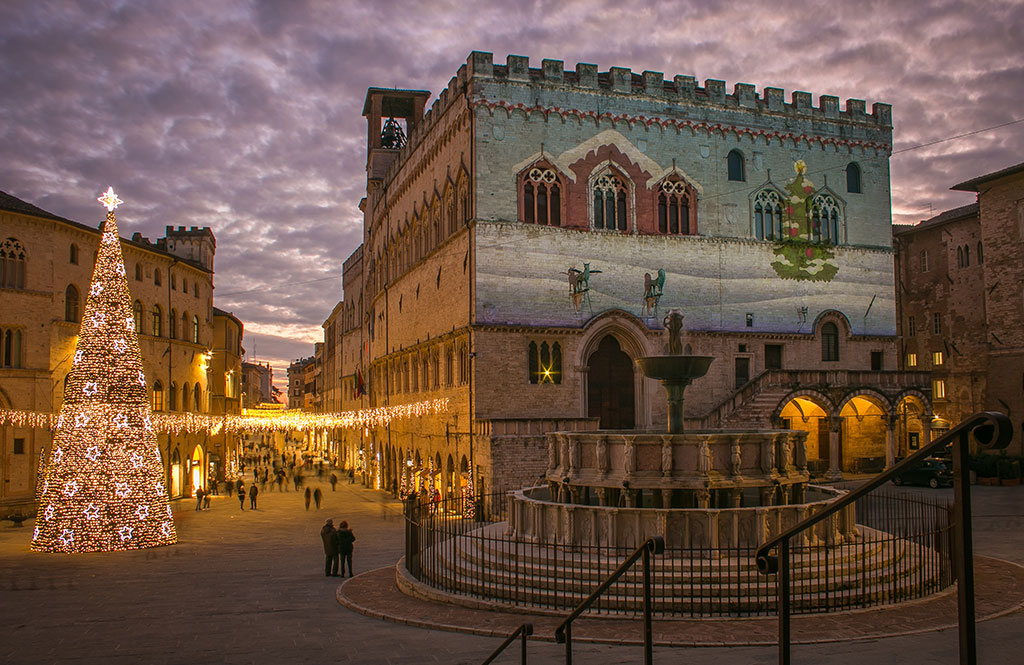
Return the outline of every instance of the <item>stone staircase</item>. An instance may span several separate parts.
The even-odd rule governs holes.
[[[610,550],[559,548],[507,540],[504,523],[497,523],[460,535],[426,549],[421,557],[433,563],[424,567],[420,584],[449,592],[448,601],[458,603],[460,598],[485,599],[489,604],[540,613],[565,614],[592,592],[617,567],[625,555]],[[794,612],[818,612],[896,602],[937,592],[949,574],[924,563],[927,548],[860,526],[860,545],[794,550],[791,604]],[[716,556],[683,556],[678,552],[652,557],[652,591],[655,612],[665,617],[744,616],[774,613],[777,601],[775,576],[760,576],[750,550],[720,550]],[[591,614],[634,614],[642,607],[642,566],[638,563],[607,592]]]

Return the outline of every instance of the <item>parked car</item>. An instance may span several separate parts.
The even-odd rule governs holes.
[[[917,465],[894,476],[892,480],[895,485],[926,485],[932,488],[937,488],[941,486],[953,486],[953,472],[949,463],[945,460],[938,458],[927,458]]]

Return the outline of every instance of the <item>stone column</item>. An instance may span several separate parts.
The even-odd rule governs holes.
[[[733,508],[740,508],[742,505],[742,498],[743,492],[741,488],[732,488],[730,491],[730,496],[731,504]]]
[[[662,507],[668,509],[672,507],[672,494],[673,490],[669,489],[661,489],[662,501]]]
[[[765,507],[774,505],[774,489],[771,487],[760,487],[760,505]]]
[[[830,430],[829,444],[830,446],[830,467],[825,478],[829,480],[842,480],[842,473],[839,460],[840,456],[840,435],[842,424],[842,417],[838,416],[834,416],[829,418]]]
[[[887,416],[886,445],[886,468],[891,467],[895,462],[895,457],[896,453],[895,446],[895,431],[897,423],[897,416],[893,415]]]
[[[603,487],[598,487],[596,490],[600,506],[608,506],[608,495],[607,488]]]
[[[703,509],[708,509],[710,505],[710,490],[706,488],[703,488],[696,490],[697,507]]]

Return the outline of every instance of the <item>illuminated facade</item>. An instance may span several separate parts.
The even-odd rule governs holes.
[[[475,479],[478,492],[533,482],[546,467],[545,432],[557,429],[645,429],[665,426],[664,389],[635,370],[634,358],[664,353],[666,338],[661,319],[674,307],[684,312],[688,352],[717,357],[708,374],[687,397],[689,427],[792,427],[807,431],[812,468],[830,475],[875,469],[895,459],[906,436],[895,417],[902,404],[913,402],[920,417],[911,426],[926,433],[932,418],[927,374],[897,369],[889,181],[890,106],[830,98],[795,91],[787,102],[781,89],[738,84],[727,93],[724,82],[614,68],[605,73],[586,63],[567,71],[560,60],[544,60],[538,69],[518,55],[497,66],[489,53],[474,52],[426,113],[427,91],[370,88],[364,104],[368,133],[363,243],[343,264],[341,392],[346,409],[398,404],[437,397],[450,399],[448,415],[345,434],[344,455],[389,490],[425,484],[456,494]]]
[[[0,289],[0,408],[56,414],[63,401],[64,384],[71,367],[79,325],[100,240],[100,230],[52,214],[9,195],[0,192],[0,218],[2,222],[4,279]],[[214,346],[212,313],[214,236],[208,228],[166,227],[166,236],[152,242],[138,234],[121,242],[151,404],[155,412],[210,413],[209,367],[206,353]],[[40,452],[51,448],[51,432],[45,429],[0,426],[0,505],[21,506],[32,502]],[[209,462],[202,434],[159,434],[157,440],[171,498],[192,493],[192,459],[205,467]]]

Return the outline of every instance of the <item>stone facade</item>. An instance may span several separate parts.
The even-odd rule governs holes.
[[[22,276],[0,286],[0,408],[51,413],[58,411],[62,402],[64,380],[70,370],[80,318],[88,292],[100,236],[99,229],[56,216],[5,193],[0,193],[0,222],[7,261],[17,244],[22,257]],[[214,235],[208,228],[167,227],[165,237],[152,242],[138,234],[122,242],[129,287],[139,320],[139,344],[155,411],[218,413],[221,406],[213,404],[209,350],[219,347],[214,335],[213,284]],[[49,451],[51,435],[48,430],[0,426],[0,504],[25,504],[32,501],[40,452]],[[204,485],[211,460],[218,477],[223,477],[226,454],[222,442],[207,442],[203,435],[159,434],[158,441],[172,498],[192,494],[194,482]],[[4,265],[17,269],[17,261]]]
[[[926,382],[895,391],[872,390],[897,369],[888,163],[892,131],[889,105],[848,100],[842,110],[837,98],[795,92],[787,103],[782,90],[738,84],[726,95],[725,83],[613,68],[605,73],[586,63],[565,71],[562,61],[544,60],[538,69],[518,55],[497,66],[489,53],[474,52],[425,114],[426,91],[370,89],[363,109],[368,121],[368,174],[363,243],[345,263],[341,373],[345,408],[364,408],[448,397],[449,414],[344,434],[342,453],[383,487],[401,490],[410,476],[458,493],[471,475],[480,489],[532,483],[543,469],[543,433],[551,427],[592,428],[598,423],[644,429],[665,427],[663,388],[632,369],[632,358],[663,353],[666,339],[661,320],[672,307],[683,310],[689,351],[717,357],[708,375],[688,395],[686,418],[763,427],[783,424],[816,431],[820,419],[851,420],[829,443],[840,451],[824,457],[833,474],[854,469],[854,458],[894,458],[896,432],[889,418],[909,393],[930,414]],[[801,395],[820,406],[821,414],[795,419],[782,410],[798,392],[791,382],[768,385],[767,371],[830,370],[859,382]],[[855,455],[841,455],[843,443],[859,438],[848,409],[853,399],[870,405],[885,424]],[[394,132],[387,118],[402,122],[409,138]]]

